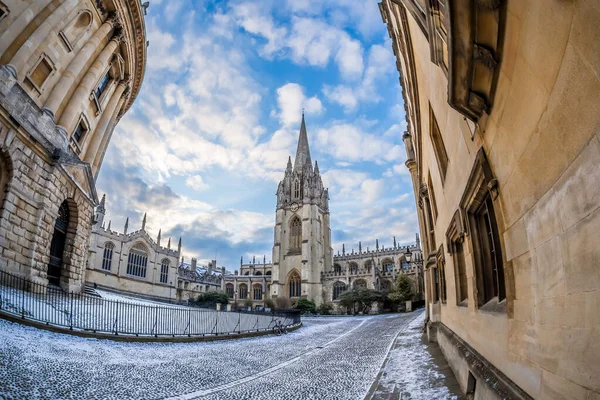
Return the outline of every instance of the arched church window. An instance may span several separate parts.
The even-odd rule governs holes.
[[[350,270],[350,274],[357,274],[358,272],[358,265],[356,263],[352,262],[349,266]]]
[[[102,269],[105,270],[109,271],[111,270],[112,260],[114,248],[115,247],[113,243],[108,241],[105,245],[103,254]]]
[[[334,264],[334,273],[337,274],[341,274],[342,272],[342,267],[338,264]]]
[[[257,284],[253,286],[253,299],[256,300],[262,300],[262,285],[258,284]]]
[[[271,271],[267,271],[265,274],[265,275],[270,276],[272,275],[272,272]]]
[[[301,280],[300,275],[296,272],[294,271],[291,275],[289,279],[289,296],[290,298],[295,297],[300,297],[301,295]]]
[[[226,286],[226,292],[229,299],[230,297],[230,299],[234,297],[234,285],[231,283],[227,283]]]
[[[302,224],[299,218],[297,216],[292,219],[291,223],[290,236],[290,252],[301,252],[302,232]]]
[[[372,260],[367,260],[364,264],[364,266],[365,270],[369,273],[371,273],[372,266],[373,264]]]
[[[333,300],[337,300],[340,296],[342,294],[347,290],[346,284],[342,282],[338,281],[333,286]]]
[[[146,277],[146,271],[147,267],[148,255],[145,246],[140,243],[132,247],[129,253],[128,259],[127,270],[127,275],[137,276],[144,278]]]
[[[384,259],[382,262],[382,266],[383,272],[392,272],[394,267],[394,263],[393,260],[389,259]]]
[[[239,287],[239,295],[240,299],[246,299],[248,296],[248,288],[246,284],[240,284]]]
[[[261,271],[256,271],[254,275],[257,276],[262,276],[263,275]]]
[[[168,281],[168,274],[170,263],[169,259],[164,258],[161,262],[161,267],[160,282],[163,283],[167,283]]]

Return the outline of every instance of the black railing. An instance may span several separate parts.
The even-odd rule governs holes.
[[[228,312],[173,305],[149,305],[142,300],[133,299],[124,301],[109,300],[83,293],[66,293],[57,287],[42,285],[0,270],[0,315],[5,314],[71,330],[79,330],[97,333],[108,333],[116,335],[149,336],[157,337],[162,336],[202,336],[249,333],[272,330],[275,325],[280,323],[284,326],[291,327],[301,322],[299,313],[289,312],[269,313]]]

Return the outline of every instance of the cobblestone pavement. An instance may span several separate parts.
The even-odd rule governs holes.
[[[0,399],[151,399],[362,399],[367,393],[378,373],[398,333],[406,329],[414,319],[422,320],[422,311],[410,314],[349,318],[313,318],[304,320],[304,328],[286,335],[204,343],[127,343],[81,338],[53,333],[0,320]],[[453,398],[443,396],[422,398]]]

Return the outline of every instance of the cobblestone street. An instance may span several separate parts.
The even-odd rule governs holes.
[[[43,331],[0,320],[0,398],[13,399],[296,399],[362,399],[370,391],[377,398],[398,398],[395,393],[402,393],[403,399],[440,399],[455,398],[444,384],[444,380],[421,341],[413,340],[423,320],[423,311],[408,314],[350,318],[312,318],[304,320],[304,328],[286,335],[206,343],[126,343],[80,338]],[[384,360],[386,372],[379,373]]]

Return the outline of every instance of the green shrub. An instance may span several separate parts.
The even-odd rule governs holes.
[[[318,308],[318,312],[323,315],[330,315],[332,310],[334,309],[334,307],[333,303],[329,302],[323,302],[325,303],[321,303]]]
[[[413,286],[413,281],[404,274],[400,274],[397,279],[393,289],[387,295],[387,297],[396,309],[400,304],[406,301],[411,299],[414,295]]]
[[[243,304],[247,307],[251,307],[253,304],[252,300],[249,298],[248,298],[244,300]]]
[[[313,301],[303,298],[299,298],[294,307],[295,308],[300,310],[303,314],[308,313],[316,313],[316,305]]]
[[[287,309],[291,308],[291,300],[285,297],[277,297],[275,300],[275,304],[277,309]]]
[[[275,307],[275,301],[274,303],[273,299],[267,298],[269,299],[265,299],[264,304],[265,308],[267,308],[274,309]]]
[[[384,294],[379,291],[371,289],[362,288],[360,289],[354,289],[344,293],[339,297],[340,303],[346,309],[348,313],[356,314],[357,312],[368,313],[372,307],[373,303],[378,302],[382,302],[385,298]]]
[[[225,292],[215,291],[209,291],[211,292],[202,293],[197,297],[197,303],[201,304],[210,305],[214,305],[218,303],[223,304],[228,304],[229,300],[228,296]]]

